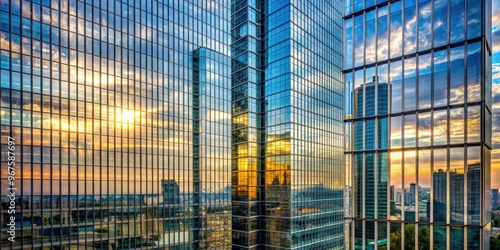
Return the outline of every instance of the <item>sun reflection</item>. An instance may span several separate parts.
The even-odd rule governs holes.
[[[117,122],[126,123],[133,123],[135,119],[136,114],[135,113],[133,110],[122,110],[117,112],[115,121]]]

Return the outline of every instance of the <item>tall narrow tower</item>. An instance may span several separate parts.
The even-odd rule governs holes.
[[[232,163],[233,249],[254,249],[269,248],[292,249],[305,246],[316,249],[333,249],[343,247],[343,169],[342,164],[343,158],[342,39],[342,28],[341,1],[258,1],[241,0],[232,2],[232,50],[233,130]]]

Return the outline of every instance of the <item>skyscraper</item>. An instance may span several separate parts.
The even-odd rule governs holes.
[[[231,114],[230,1],[143,1],[87,0],[37,1],[13,0],[0,3],[0,64],[1,196],[2,208],[0,212],[1,236],[0,249],[130,249],[134,248],[163,249],[231,249],[230,177],[231,173]],[[7,165],[15,164],[13,209],[8,209],[11,203]],[[4,233],[12,228],[15,235],[11,242],[8,238],[13,234]],[[16,147],[7,148],[12,137]],[[8,152],[15,154],[15,159],[9,158]]]
[[[253,1],[241,0],[232,2],[232,32],[233,147],[232,175],[233,209],[233,249],[293,249],[297,248],[322,249],[342,248],[343,243],[343,160],[342,45],[342,19],[340,1],[301,1],[295,0],[273,1]]]
[[[348,141],[346,148],[347,183],[351,188],[350,227],[350,248],[359,249],[389,248],[394,249],[416,248],[445,249],[463,248],[489,249],[488,237],[490,197],[491,106],[491,0],[405,0],[399,1],[375,0],[347,0],[344,7],[345,33],[345,65],[346,134]],[[411,240],[407,235],[416,235]]]

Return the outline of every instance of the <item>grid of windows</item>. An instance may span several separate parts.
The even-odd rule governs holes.
[[[354,221],[351,225],[351,248],[380,248],[403,249],[407,248],[442,249],[453,247],[462,247],[488,249],[488,242],[482,239],[489,222],[489,202],[491,130],[491,58],[489,29],[480,29],[491,24],[489,9],[492,1],[450,0],[404,0],[400,1],[348,0],[345,4],[345,62],[346,130],[349,144],[346,148],[346,160],[352,172],[346,179],[352,196],[350,216]],[[416,235],[409,239],[404,235]]]
[[[233,210],[233,248],[238,249],[247,249],[255,247],[274,248],[296,248],[301,247],[319,249],[341,248],[343,244],[342,204],[343,200],[342,155],[343,146],[342,133],[342,22],[341,7],[338,1],[293,1],[234,1],[232,19],[233,49],[233,135],[233,208],[239,208]]]
[[[229,54],[229,24],[230,12],[228,1],[166,1],[65,0],[2,0],[0,6],[0,46],[1,124],[2,169],[6,160],[7,135],[14,137],[17,143],[16,180],[19,189],[16,198],[16,242],[10,243],[3,232],[0,248],[58,248],[62,247],[117,248],[124,249],[168,245],[172,248],[217,246],[228,248],[227,233],[220,233],[221,228],[227,229],[227,218],[224,225],[196,231],[199,219],[211,226],[219,215],[228,212],[229,158],[227,104],[228,97],[229,61],[222,56]],[[192,52],[200,46],[218,52],[217,57],[205,56],[211,65],[216,59],[219,65],[203,74],[226,83],[224,91],[209,91],[200,96],[202,105],[208,100],[219,100],[219,106],[208,106],[205,111],[221,111],[214,119],[227,119],[223,121],[202,118],[202,127],[222,134],[208,133],[199,143],[203,156],[195,165],[194,139],[194,70]],[[2,206],[0,221],[4,233],[8,216],[6,208],[7,172],[2,170],[0,179]],[[203,169],[200,173],[201,191],[195,195],[194,167],[197,163]],[[223,208],[203,206],[212,199]],[[206,149],[219,148],[215,155],[206,154]],[[193,198],[202,195],[201,207]],[[222,142],[207,141],[218,135]],[[221,172],[207,170],[220,167]],[[199,231],[203,236],[194,235]]]

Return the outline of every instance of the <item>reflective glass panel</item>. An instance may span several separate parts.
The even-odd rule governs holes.
[[[433,179],[433,222],[446,222],[447,220],[447,182],[447,173],[448,169],[447,164],[448,160],[447,159],[447,149],[434,149],[434,169],[432,177]]]
[[[464,150],[463,146],[458,148],[450,148],[450,171],[449,175],[450,205],[450,222],[453,223],[460,224],[464,222],[464,198],[465,200],[464,191],[465,182],[464,173]]]
[[[447,110],[441,110],[437,111],[434,111],[433,118],[433,139],[434,145],[443,145],[447,144],[448,131],[448,127]]]
[[[403,27],[402,16],[401,6],[401,2],[397,1],[390,4],[390,13],[391,11],[390,18],[390,59],[402,55]]]
[[[416,63],[416,59],[414,56],[413,58],[409,58],[404,60],[404,109],[405,111],[414,110],[416,107],[416,71],[417,67]]]
[[[467,89],[468,93],[467,97],[469,102],[475,102],[480,101],[481,97],[481,52],[480,41],[472,44],[468,44],[467,49]]]
[[[448,102],[448,79],[447,81],[448,59],[447,50],[440,51],[434,52],[434,72],[433,76],[434,84],[434,107],[445,106]]]
[[[390,67],[390,71],[389,75],[390,79],[391,97],[391,113],[395,113],[403,111],[402,110],[402,98],[403,94],[402,77],[403,72],[402,69],[402,62],[400,61],[394,61],[396,62],[391,62]]]
[[[419,76],[418,85],[418,106],[420,109],[427,108],[431,108],[431,94],[432,86],[431,82],[432,78],[431,71],[431,54],[426,54],[418,56],[418,72]]]
[[[431,34],[432,34],[431,30],[432,24],[431,26],[432,12],[432,1],[424,1],[426,2],[419,1],[418,26],[418,33],[419,51],[425,50],[430,48],[432,43]],[[445,17],[446,19],[446,14]]]
[[[389,25],[388,24],[388,9],[387,5],[382,7],[378,9],[377,29],[378,33],[377,42],[377,60],[379,61],[384,60],[388,58],[388,33],[389,35],[388,29]]]
[[[460,104],[464,102],[465,93],[464,88],[464,46],[458,46],[460,47],[451,48],[450,51],[450,104]]]
[[[434,0],[434,13],[433,11],[434,17],[434,45],[435,47],[440,46],[446,44],[448,36],[447,28],[448,20],[447,8],[448,6],[447,0]]]
[[[431,195],[430,197],[431,179],[431,157],[430,150],[418,150],[418,187],[417,185],[418,192],[417,205],[418,203],[418,220],[422,222],[427,222],[430,220],[430,216],[428,208],[430,208],[430,201]]]
[[[389,183],[390,191],[389,189],[390,196],[390,220],[400,220],[401,218],[403,201],[404,197],[402,183],[402,152],[390,152],[390,185]]]
[[[416,52],[417,44],[417,9],[415,0],[405,0],[404,17],[405,22],[404,27],[404,53],[407,54],[414,52]]]

